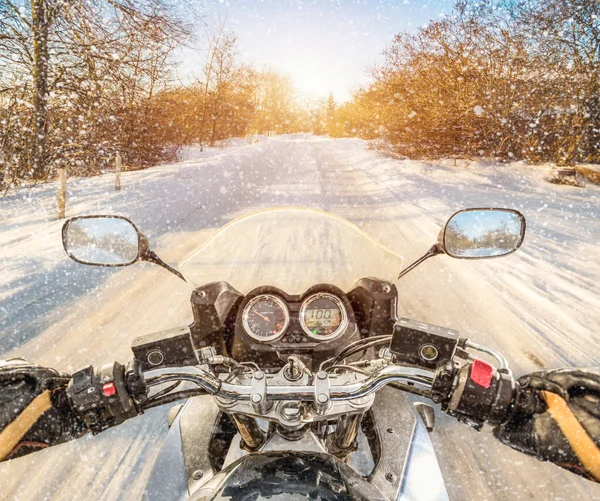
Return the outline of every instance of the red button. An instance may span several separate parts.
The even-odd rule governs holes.
[[[114,383],[115,382],[108,382],[103,385],[102,389],[104,396],[109,397],[115,394],[116,393],[116,389]]]
[[[473,362],[470,376],[471,380],[480,386],[486,389],[490,387],[493,376],[494,370],[493,366],[479,359],[475,359]]]

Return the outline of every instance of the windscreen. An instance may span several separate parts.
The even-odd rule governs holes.
[[[243,294],[260,285],[275,286],[288,293],[300,293],[317,283],[330,283],[347,291],[359,278],[368,277],[394,281],[402,267],[402,258],[372,238],[350,222],[327,213],[309,209],[283,208],[254,213],[235,220],[225,226],[201,248],[180,263],[180,269],[186,279],[195,287],[218,281],[226,281]]]

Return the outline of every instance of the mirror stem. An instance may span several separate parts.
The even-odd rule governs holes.
[[[435,243],[427,252],[427,253],[400,272],[397,278],[397,280],[401,278],[408,273],[425,261],[431,257],[441,254],[444,254],[444,250],[439,243]]]
[[[143,261],[151,262],[160,266],[164,268],[170,272],[178,277],[185,282],[187,282],[183,275],[177,270],[170,266],[166,263],[160,259],[156,253],[150,250],[147,250],[142,257]]]

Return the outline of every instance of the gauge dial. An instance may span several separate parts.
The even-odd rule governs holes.
[[[289,312],[286,304],[279,297],[272,295],[264,294],[255,297],[248,302],[244,309],[242,319],[244,328],[250,337],[261,342],[266,342],[275,340],[282,336],[289,324]]]
[[[346,310],[341,300],[334,295],[327,293],[318,293],[311,296],[304,301],[300,311],[300,324],[305,333],[310,337],[317,340],[329,340],[334,338],[343,332],[348,323]]]

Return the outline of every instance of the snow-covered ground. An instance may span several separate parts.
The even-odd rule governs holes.
[[[504,259],[479,261],[454,260],[444,256],[431,259],[399,282],[399,312],[406,316],[454,328],[475,341],[496,347],[508,357],[517,375],[543,367],[597,365],[600,358],[600,186],[580,188],[545,183],[549,167],[477,162],[453,166],[453,161],[432,163],[396,160],[380,156],[360,140],[285,135],[251,145],[187,153],[186,161],[122,175],[122,190],[115,193],[113,175],[68,181],[68,215],[114,213],[130,217],[147,236],[158,254],[173,265],[231,219],[246,212],[270,206],[308,206],[335,213],[354,222],[411,261],[429,249],[445,221],[455,210],[468,206],[513,207],[523,212],[529,225],[523,249]],[[86,364],[128,359],[130,343],[134,336],[190,322],[189,287],[159,268],[145,263],[122,269],[93,268],[72,263],[63,252],[60,231],[63,222],[56,220],[55,184],[11,191],[0,203],[0,356],[19,355],[66,371]],[[157,409],[116,429],[0,466],[0,499],[80,499],[83,491],[89,498],[138,499],[166,430],[164,409]],[[497,443],[488,431],[478,433],[440,415],[432,436],[452,498],[460,499],[599,499],[600,487],[515,452]]]

